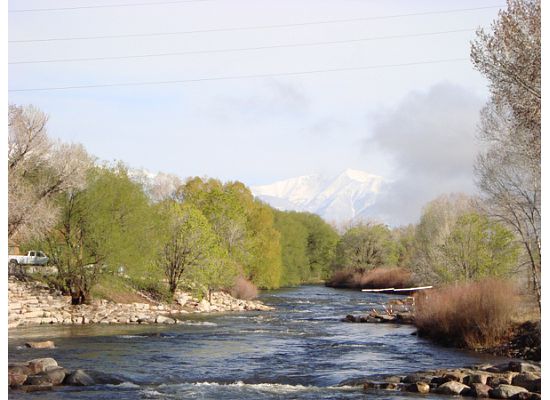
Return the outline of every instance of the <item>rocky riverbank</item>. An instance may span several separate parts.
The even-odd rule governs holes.
[[[50,289],[47,285],[37,282],[23,282],[10,278],[8,284],[8,328],[29,325],[52,324],[151,324],[155,323],[174,324],[180,322],[177,317],[183,314],[192,313],[226,312],[231,311],[264,311],[272,309],[258,301],[237,299],[223,292],[213,292],[211,298],[211,303],[204,299],[200,301],[186,293],[180,292],[175,295],[176,301],[172,304],[163,304],[144,298],[144,302],[127,304],[116,303],[104,300],[95,300],[89,305],[72,306],[70,297],[62,296],[60,292]]]
[[[355,379],[342,382],[341,385],[363,386],[366,392],[379,390],[412,392],[421,394],[434,393],[447,395],[501,399],[533,400],[541,398],[541,372],[540,365],[534,363],[518,362],[513,361],[507,364],[499,365],[480,365],[456,369],[443,369],[417,372],[407,375],[383,375],[373,376],[362,379]]]
[[[347,315],[341,320],[342,322],[365,323],[385,323],[408,324],[414,324],[414,297],[407,297],[402,299],[392,299],[386,304],[382,306],[383,310],[379,310],[373,309],[360,315]]]
[[[8,367],[8,383],[11,389],[15,389],[27,392],[50,391],[56,386],[91,386],[97,384],[120,384],[124,381],[116,377],[98,373],[86,372],[81,369],[70,371],[58,365],[57,361],[52,358],[38,358],[26,362],[10,364]]]

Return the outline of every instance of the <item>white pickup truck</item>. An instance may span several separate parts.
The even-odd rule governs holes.
[[[46,265],[49,259],[42,251],[37,251],[31,250],[25,255],[8,255],[8,261],[10,266],[25,265]]]

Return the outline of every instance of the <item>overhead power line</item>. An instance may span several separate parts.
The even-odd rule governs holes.
[[[472,29],[464,29],[434,32],[401,35],[383,36],[364,38],[330,41],[325,41],[305,43],[272,45],[264,46],[248,47],[224,49],[203,50],[191,51],[147,54],[118,56],[93,57],[39,60],[19,61],[9,62],[10,65],[30,64],[51,63],[82,62],[131,59],[150,58],[172,56],[177,56],[199,54],[209,54],[259,50],[287,48],[306,47],[338,44],[355,43],[379,40],[431,36],[447,34],[453,33],[470,32],[474,31],[473,27]]]
[[[271,29],[328,24],[344,23],[398,18],[419,16],[449,14],[500,8],[504,5],[493,5],[480,7],[445,10],[402,14],[342,19],[338,19],[319,21],[282,24],[266,25],[242,27],[222,28],[216,28],[182,31],[143,33],[137,33],[106,35],[64,37],[33,39],[9,40],[8,43],[24,43],[45,42],[64,41],[87,40],[110,39],[173,36],[202,33],[223,32],[243,31],[263,29]]]
[[[153,2],[133,3],[111,4],[100,5],[76,6],[71,7],[51,8],[22,9],[8,10],[9,13],[16,13],[39,12],[62,11],[76,10],[91,9],[110,8],[133,7],[145,6],[166,5],[189,3],[202,2],[213,1],[215,0],[174,0],[170,1]]]
[[[299,76],[323,73],[353,71],[390,68],[432,64],[447,63],[461,61],[468,61],[468,58],[455,58],[453,59],[446,59],[394,64],[388,64],[365,66],[324,69],[290,72],[241,75],[213,77],[160,81],[148,81],[120,83],[95,84],[35,88],[13,89],[9,89],[8,92],[22,92],[53,91],[98,88],[123,87],[177,84],[211,81],[233,80],[291,76]]]

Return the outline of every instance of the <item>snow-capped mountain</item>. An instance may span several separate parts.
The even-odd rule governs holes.
[[[384,178],[363,171],[348,169],[337,176],[332,178],[326,178],[317,174],[297,177],[276,182],[272,184],[251,187],[253,194],[276,208],[284,210],[306,211],[318,214],[328,222],[344,222],[368,217],[368,208],[374,204],[384,182]]]

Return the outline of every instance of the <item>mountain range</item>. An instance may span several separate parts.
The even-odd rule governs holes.
[[[347,169],[335,177],[325,177],[319,174],[301,176],[275,182],[271,184],[250,187],[256,197],[281,210],[305,211],[317,214],[327,221],[338,223],[361,219],[367,219],[369,215],[369,208],[373,205],[385,182],[382,177],[363,171],[351,169]]]

